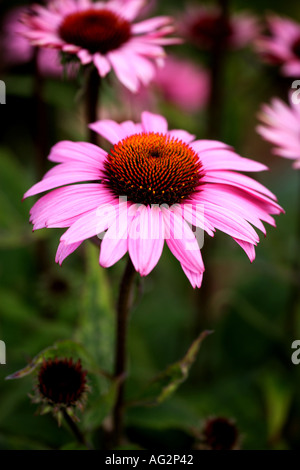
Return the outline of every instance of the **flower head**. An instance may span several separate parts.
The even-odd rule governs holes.
[[[86,386],[86,372],[82,370],[82,366],[79,360],[74,364],[72,359],[57,359],[44,361],[38,373],[39,390],[42,397],[52,404],[62,404],[66,406],[74,405],[82,396]]]
[[[281,66],[282,74],[288,76],[298,76],[300,73],[300,24],[291,19],[279,17],[273,14],[267,18],[268,28],[269,26],[270,36],[263,36],[258,39],[256,43],[256,48],[259,53],[268,63]]]
[[[28,14],[23,16],[23,22],[26,30],[23,35],[35,46],[54,48],[66,53],[76,55],[82,64],[94,63],[100,75],[104,77],[113,69],[121,82],[132,91],[136,92],[141,84],[149,84],[155,73],[155,67],[153,61],[159,66],[162,62],[164,55],[163,45],[178,43],[177,39],[164,37],[173,31],[170,17],[161,16],[135,23],[133,22],[140,12],[144,4],[144,0],[110,0],[106,3],[92,0],[51,0],[46,7],[35,5]]]
[[[165,242],[176,258],[193,286],[200,288],[204,267],[198,242],[203,230],[213,237],[216,228],[228,234],[244,249],[251,261],[255,258],[254,246],[260,241],[252,225],[266,233],[262,221],[276,225],[270,214],[278,214],[282,211],[273,194],[261,184],[237,171],[258,171],[267,169],[263,164],[238,156],[228,145],[217,141],[195,140],[194,136],[183,130],[168,130],[168,124],[164,117],[143,111],[141,123],[126,121],[119,124],[110,120],[104,120],[91,124],[91,128],[109,141],[112,146],[108,152],[90,143],[63,141],[53,147],[49,156],[50,160],[59,163],[25,194],[26,197],[52,190],[38,200],[31,210],[31,221],[35,229],[46,227],[69,227],[61,238],[55,261],[60,263],[86,239],[101,233],[100,266],[107,267],[113,265],[128,252],[135,268],[142,276],[149,274],[158,262]]]
[[[76,419],[74,412],[75,408],[82,409],[85,403],[87,393],[89,389],[86,378],[87,372],[82,369],[81,361],[73,362],[73,358],[57,358],[53,359],[44,359],[42,364],[37,373],[37,383],[35,387],[35,392],[33,397],[33,402],[42,404],[41,412],[44,413],[51,410],[60,420],[60,411],[66,409],[72,418]]]
[[[263,123],[257,127],[257,131],[262,137],[276,146],[273,150],[273,153],[282,157],[294,160],[293,167],[300,170],[300,103],[296,104],[290,94],[290,106],[277,98],[273,98],[270,105],[264,104],[259,115],[260,121]]]
[[[217,37],[221,35],[223,44],[232,49],[238,49],[245,46],[258,36],[259,28],[257,20],[253,15],[247,13],[239,13],[231,16],[223,27],[223,31],[220,30],[220,12],[218,8],[201,6],[192,8],[188,11],[179,28],[183,35],[201,49],[211,49]]]
[[[203,439],[204,445],[207,450],[234,450],[237,446],[238,442],[239,434],[236,424],[231,420],[227,418],[223,417],[214,417],[208,419],[205,423],[203,431]]]

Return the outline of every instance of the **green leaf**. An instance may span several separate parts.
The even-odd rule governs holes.
[[[180,384],[184,382],[187,378],[191,367],[195,360],[198,352],[203,340],[210,334],[213,332],[209,331],[204,331],[199,336],[191,345],[183,358],[179,361],[169,366],[165,371],[161,373],[149,383],[140,396],[130,404],[134,405],[145,405],[152,406],[160,404],[176,391]]]
[[[279,373],[274,371],[275,372],[264,376],[262,380],[262,384],[266,408],[268,430],[269,442],[274,443],[281,438],[282,430],[287,420],[293,397],[293,392],[290,381],[284,376]]]
[[[113,366],[115,311],[110,290],[110,286],[106,277],[106,271],[99,266],[99,252],[92,243],[87,243],[85,248],[86,270],[86,275],[81,304],[81,312],[75,337],[77,341],[84,345],[89,355],[92,357],[98,373],[91,378],[91,386],[92,392],[89,396],[89,407],[85,412],[83,418],[83,425],[86,430],[93,430],[100,427],[104,419],[110,412],[114,404],[116,389],[116,384],[111,379],[111,374]],[[100,372],[106,370],[106,375]]]
[[[64,341],[60,341],[56,343],[52,346],[45,349],[36,355],[32,361],[24,368],[6,377],[7,380],[22,378],[34,372],[37,367],[42,364],[43,360],[52,359],[57,357],[70,358],[74,358],[72,360],[81,359],[84,367],[88,367],[89,371],[95,367],[92,360],[82,345],[71,340],[66,340]]]
[[[87,350],[102,370],[112,371],[113,358],[114,332],[115,313],[110,291],[110,286],[107,279],[105,270],[99,266],[99,253],[91,243],[86,245],[86,253],[87,273],[83,295],[82,306],[82,312],[75,338],[82,344],[84,344]]]
[[[27,243],[32,243],[31,234],[31,229],[29,225],[29,213],[30,201],[26,201],[22,203],[22,197],[30,185],[30,182],[24,170],[12,152],[4,147],[0,147],[0,205],[1,209],[0,214],[0,247],[10,248],[17,246],[23,246]]]
[[[110,413],[114,405],[116,397],[117,392],[119,385],[117,381],[113,381],[108,389],[108,391],[97,397],[85,412],[82,419],[84,429],[90,432],[94,431],[101,425],[104,420]]]

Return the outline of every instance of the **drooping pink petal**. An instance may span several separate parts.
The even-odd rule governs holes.
[[[183,270],[190,282],[193,288],[200,288],[202,283],[203,277],[203,271],[199,272],[194,272],[187,269],[182,263],[181,266]]]
[[[96,53],[93,58],[93,61],[101,77],[105,77],[111,70],[111,65],[109,61],[108,61],[106,57],[99,53]]]
[[[81,49],[78,53],[77,51],[77,55],[83,65],[86,65],[92,62],[93,57],[87,50]]]
[[[247,255],[251,262],[253,262],[255,258],[255,247],[253,244],[243,241],[245,240],[240,240],[235,238],[233,239],[240,245]]]
[[[195,199],[190,202],[192,203],[185,203],[183,206],[183,216],[186,221],[191,225],[199,228],[206,231],[209,235],[213,237],[215,229],[213,225],[205,218],[205,207],[203,202],[199,202],[202,200],[200,199]]]
[[[169,210],[162,207],[163,216],[166,229],[165,236],[166,242],[170,250],[183,266],[196,273],[204,271],[204,266],[198,243],[194,234],[185,221],[180,212],[182,211],[173,210]]]
[[[152,207],[140,206],[137,210],[134,218],[130,225],[128,244],[129,255],[137,272],[144,276],[148,275],[151,272],[158,262],[162,253],[164,242],[164,225],[162,213],[158,207]]]
[[[100,255],[99,262],[102,267],[110,267],[118,261],[125,255],[128,250],[128,235],[129,225],[131,221],[132,217],[129,218],[127,208],[124,207],[124,210],[121,209],[118,213],[115,221],[110,226],[105,234],[101,244]]]
[[[30,220],[33,224],[35,230],[45,227],[69,227],[68,223],[69,219],[76,219],[85,213],[97,208],[101,204],[113,202],[113,197],[109,193],[107,189],[100,184],[83,184],[79,185],[75,185],[59,188],[54,190],[40,198],[35,204],[30,211],[31,216]]]
[[[29,190],[25,193],[23,197],[26,198],[49,190],[55,188],[69,184],[74,183],[86,181],[91,181],[96,180],[100,178],[99,172],[94,171],[89,171],[84,173],[84,174],[80,171],[73,171],[69,173],[56,174],[55,176],[47,177],[41,181],[37,183]]]
[[[60,243],[57,250],[55,259],[56,263],[60,264],[61,265],[65,258],[69,256],[72,253],[81,245],[82,241],[79,241],[79,242],[71,244],[68,245],[63,242],[60,242]]]
[[[205,175],[202,180],[204,182],[211,182],[216,183],[227,184],[235,186],[240,187],[250,192],[253,191],[259,195],[260,194],[267,196],[269,198],[276,200],[276,197],[273,193],[260,183],[253,179],[245,175],[228,171],[207,171]]]
[[[260,220],[267,222],[272,225],[275,223],[273,218],[268,214],[277,213],[278,205],[274,203],[267,203],[234,187],[223,185],[206,184],[203,189],[203,190],[195,199],[198,203],[202,203],[204,207],[203,212],[205,212],[205,202],[213,203],[221,207],[225,205],[229,209],[261,230],[265,233],[265,229]]]
[[[133,68],[133,64],[128,61],[128,55],[127,58],[123,51],[117,51],[113,51],[108,54],[108,59],[112,65],[117,76],[121,83],[131,91],[134,93],[138,91],[140,84],[138,78],[134,72]]]
[[[202,151],[200,155],[200,160],[204,166],[206,171],[215,170],[231,170],[252,172],[253,171],[263,171],[269,168],[260,163],[246,158],[242,158],[234,152],[230,150],[224,149],[213,149],[206,151]]]
[[[104,204],[99,206],[96,210],[93,210],[87,213],[82,216],[65,232],[61,238],[61,241],[63,241],[67,244],[72,244],[84,239],[92,237],[99,234],[107,229],[116,219],[118,211],[118,204]]]
[[[138,79],[142,85],[146,86],[152,81],[155,76],[156,72],[156,68],[154,64],[149,59],[138,54],[133,53],[129,50],[127,54],[127,59],[130,66],[136,75]],[[140,89],[140,86],[137,88]]]
[[[216,228],[226,233],[234,238],[238,238],[245,241],[255,244],[259,242],[259,238],[257,234],[251,225],[244,219],[236,213],[231,211],[224,207],[221,207],[209,202],[205,202],[205,208],[204,210],[205,216],[212,225]]]

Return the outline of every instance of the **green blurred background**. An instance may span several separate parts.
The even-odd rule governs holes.
[[[299,217],[299,172],[292,170],[290,161],[272,156],[271,147],[256,134],[257,114],[261,104],[276,95],[286,100],[291,80],[281,79],[276,70],[263,64],[251,48],[228,53],[223,88],[225,100],[222,139],[235,147],[239,154],[266,163],[272,171],[257,175],[259,180],[276,194],[286,213],[276,218],[277,228],[267,227],[267,237],[261,236],[255,261],[251,264],[242,250],[227,236],[218,231],[212,241],[206,237],[202,252],[206,269],[202,290],[193,290],[175,258],[165,249],[161,260],[149,276],[139,280],[137,297],[130,321],[128,396],[132,395],[155,375],[183,357],[193,340],[205,329],[215,331],[203,343],[188,378],[169,399],[157,406],[129,408],[126,417],[127,445],[170,450],[192,448],[205,420],[212,416],[223,416],[234,420],[239,430],[243,449],[298,449],[300,445],[300,367],[291,362],[291,343],[300,337],[299,320],[300,306],[291,309],[291,291],[294,280],[292,268],[296,248],[296,224]],[[28,396],[36,382],[33,374],[17,380],[6,381],[5,377],[23,367],[42,350],[59,340],[79,338],[103,369],[111,367],[113,359],[113,308],[125,260],[104,272],[97,266],[98,248],[87,242],[59,267],[54,260],[61,231],[57,229],[33,232],[28,221],[33,199],[21,202],[24,193],[49,166],[46,160],[50,147],[60,139],[82,140],[86,138],[80,106],[79,79],[76,83],[45,79],[43,85],[44,107],[47,133],[41,144],[35,110],[34,81],[30,68],[23,67],[7,70],[3,65],[0,77],[7,85],[7,104],[1,107],[0,186],[0,256],[0,339],[6,342],[7,364],[0,366],[0,449],[54,449],[72,446],[73,438],[65,424],[59,427],[51,415],[40,416]],[[199,137],[205,136],[206,109],[191,117],[164,103],[160,103],[160,111],[166,115],[172,128],[185,128]],[[300,5],[293,1],[255,0],[246,6],[263,19],[266,12],[272,11],[300,20]],[[178,14],[186,7],[185,1],[165,1],[154,12]],[[176,46],[176,51],[202,63],[206,58],[190,45]],[[118,102],[110,87],[105,86],[101,105],[108,108]],[[26,3],[9,0],[0,4],[2,17],[9,8]],[[100,423],[109,410],[99,401],[99,407],[103,406],[96,442],[101,445]],[[242,10],[246,2],[231,1],[231,12]],[[36,158],[40,144],[45,151],[45,161]]]

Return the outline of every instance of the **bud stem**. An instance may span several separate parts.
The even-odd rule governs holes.
[[[77,425],[70,416],[67,410],[65,409],[63,409],[63,416],[66,422],[70,428],[76,439],[79,443],[87,447],[87,448],[91,448],[90,447],[87,443],[84,436],[80,430]]]
[[[94,122],[98,120],[97,110],[100,91],[101,78],[100,77],[98,71],[95,66],[86,69],[85,97],[85,105],[86,119],[87,125]],[[88,135],[88,141],[93,144],[98,145],[98,134],[93,131],[89,128]]]

